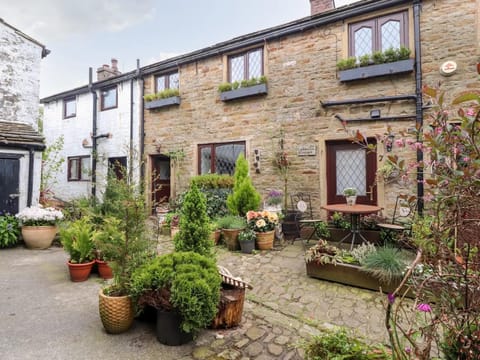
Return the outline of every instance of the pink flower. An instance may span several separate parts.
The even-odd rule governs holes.
[[[423,147],[423,144],[419,142],[415,142],[415,143],[414,145],[417,150],[420,149],[424,148]]]
[[[467,156],[463,158],[464,163],[465,162],[469,162],[470,161],[470,157],[467,157]]]
[[[431,312],[432,310],[431,306],[428,304],[424,303],[420,303],[417,307],[417,310],[424,312]]]
[[[406,143],[407,145],[411,145],[414,144],[414,140],[410,139],[406,139]]]
[[[404,139],[398,139],[396,140],[395,141],[395,145],[398,147],[404,147],[405,145]]]
[[[469,116],[474,116],[475,114],[475,112],[473,108],[469,108],[468,110],[467,108],[466,115]]]
[[[395,295],[391,293],[390,292],[387,296],[388,300],[390,304],[393,304],[395,300]]]

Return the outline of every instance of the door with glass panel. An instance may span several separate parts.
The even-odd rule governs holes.
[[[345,198],[342,191],[349,186],[357,189],[357,203],[373,205],[377,205],[377,194],[375,178],[376,170],[376,153],[366,149],[359,144],[355,144],[349,141],[330,141],[326,143],[327,153],[327,204],[341,203],[345,203]],[[375,141],[369,139],[369,143]]]

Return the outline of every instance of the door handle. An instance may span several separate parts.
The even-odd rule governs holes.
[[[374,190],[373,192],[374,186],[375,185],[370,185],[369,188],[370,191],[368,191],[365,193],[370,195],[370,201],[373,201],[374,200],[373,197]]]
[[[21,195],[17,193],[15,194],[16,193],[12,194],[9,194],[10,199],[14,199],[19,197]]]

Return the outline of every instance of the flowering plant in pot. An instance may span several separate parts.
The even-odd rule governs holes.
[[[273,190],[269,191],[265,200],[265,205],[269,208],[265,210],[268,210],[272,209],[277,210],[281,210],[281,206],[284,199],[282,191],[273,189],[275,190]]]
[[[255,248],[256,233],[251,229],[247,228],[242,231],[239,234],[238,238],[242,252],[250,254]]]
[[[40,205],[37,206],[27,207],[15,215],[20,222],[22,227],[22,236],[26,246],[32,249],[45,249],[51,246],[51,244],[57,232],[57,223],[64,218],[62,211],[50,207],[45,208]]]
[[[256,234],[257,248],[261,250],[267,250],[272,248],[275,237],[275,227],[278,223],[278,216],[276,213],[267,211],[255,212],[257,211],[249,211],[246,216],[248,225],[249,228],[253,230]]]

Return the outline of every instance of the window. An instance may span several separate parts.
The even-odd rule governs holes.
[[[376,51],[384,51],[390,48],[400,48],[402,45],[408,48],[408,15],[407,11],[391,14],[368,20],[355,23],[349,25],[349,56],[354,56],[359,57],[366,54],[371,54]]]
[[[166,89],[178,89],[179,87],[179,76],[178,72],[174,72],[174,73],[167,74],[159,76],[156,77],[156,92],[160,92]]]
[[[234,143],[209,144],[199,145],[199,173],[202,174],[212,173],[233,175],[235,168],[235,164],[237,159],[240,154],[245,154],[245,142],[236,142]]]
[[[112,88],[103,89],[101,92],[101,111],[115,108],[117,107],[117,87],[110,87]]]
[[[90,167],[91,169],[90,160],[90,156],[79,156],[75,157],[68,157],[68,181],[85,181],[89,180],[90,176]]]
[[[74,117],[76,116],[76,98],[74,95],[73,97],[65,98],[63,101],[63,117],[64,119]]]
[[[233,82],[237,81],[248,80],[254,77],[257,78],[264,74],[263,67],[263,48],[256,49],[250,50],[244,53],[234,55],[229,57],[228,62],[228,70],[229,82]]]

